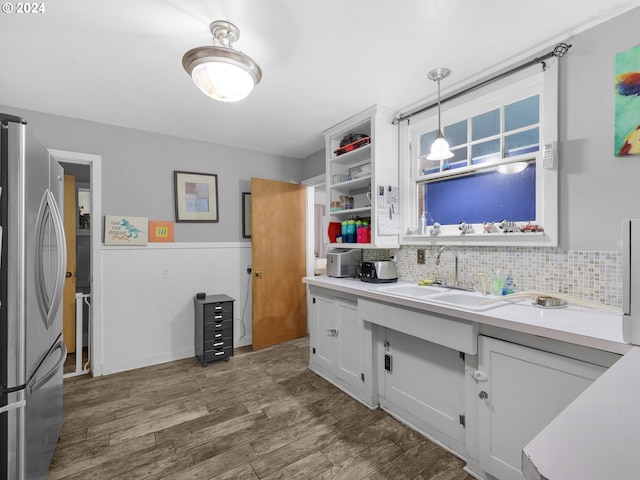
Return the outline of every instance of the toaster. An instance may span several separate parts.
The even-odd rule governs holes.
[[[363,262],[360,266],[358,276],[361,281],[372,283],[392,283],[397,281],[397,264],[392,261],[378,261],[374,262]]]
[[[357,272],[357,268],[360,264],[362,257],[361,250],[357,249],[336,249],[327,253],[327,275],[333,277],[355,277]]]

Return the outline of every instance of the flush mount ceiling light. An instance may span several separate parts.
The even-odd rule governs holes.
[[[528,166],[528,162],[521,161],[523,162],[517,162],[506,164],[498,166],[497,171],[502,174],[514,174],[519,173],[525,170]]]
[[[441,109],[440,86],[440,80],[441,80],[449,76],[451,72],[449,68],[439,68],[429,72],[428,77],[429,79],[437,82],[438,90],[438,131],[434,143],[432,144],[430,153],[427,157],[428,160],[446,160],[453,157],[454,155],[450,150],[447,142],[443,134],[441,126]]]
[[[233,49],[232,44],[238,40],[240,33],[238,28],[232,23],[225,21],[215,21],[210,24],[210,29],[215,45],[194,48],[185,53],[182,60],[183,66],[201,91],[212,98],[225,102],[234,102],[245,98],[260,81],[263,73],[260,68],[250,57],[243,53]]]

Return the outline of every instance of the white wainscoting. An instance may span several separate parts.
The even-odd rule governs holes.
[[[94,337],[102,346],[102,374],[109,374],[194,356],[194,297],[197,292],[212,294],[225,294],[235,299],[234,308],[234,343],[236,347],[252,344],[251,276],[246,270],[251,264],[251,244],[246,242],[228,243],[157,243],[142,247],[102,247],[103,300],[102,320]]]

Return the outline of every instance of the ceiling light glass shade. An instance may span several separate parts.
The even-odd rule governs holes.
[[[232,23],[221,21],[212,22],[210,27],[214,38],[221,46],[207,46],[191,49],[184,55],[182,60],[183,66],[200,90],[210,97],[220,101],[229,102],[239,101],[246,97],[261,80],[262,72],[260,68],[249,56],[232,48],[232,44],[239,36],[239,31]]]
[[[441,119],[441,108],[440,85],[440,81],[450,75],[451,71],[447,68],[438,68],[428,73],[428,78],[433,81],[437,82],[438,104],[438,131],[429,155],[427,156],[427,160],[445,160],[453,157],[454,155],[450,150],[447,142],[442,132]]]
[[[498,172],[502,174],[514,174],[519,173],[523,171],[527,168],[528,164],[527,162],[515,162],[508,164],[500,165],[497,169]]]
[[[445,138],[441,131],[439,131],[434,142],[433,143],[429,154],[426,158],[429,160],[446,160],[451,158],[455,155],[450,151],[448,143]]]

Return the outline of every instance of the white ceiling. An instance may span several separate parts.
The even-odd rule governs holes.
[[[638,0],[339,0],[44,0],[44,14],[0,14],[0,104],[303,159],[323,148],[322,131],[376,103],[400,110],[434,98],[436,85],[426,77],[430,70],[444,65],[453,72],[442,84],[442,91],[455,90],[488,73],[552,49],[554,45],[587,28],[640,5]],[[242,32],[235,48],[251,56],[263,69],[263,80],[249,97],[236,104],[219,103],[203,95],[192,82],[181,65],[182,54],[194,47],[212,44],[208,24],[217,19],[232,21]]]

